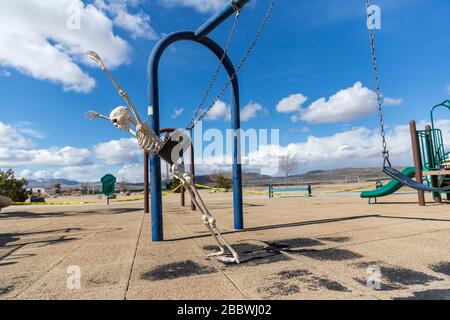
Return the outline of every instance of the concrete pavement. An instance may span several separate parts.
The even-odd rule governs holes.
[[[177,195],[165,197],[165,243],[150,243],[151,231],[149,217],[142,212],[142,203],[124,203],[107,206],[100,204],[69,206],[45,206],[11,207],[0,213],[0,299],[394,299],[427,298],[450,299],[450,213],[448,205],[417,207],[414,194],[398,195],[388,198],[390,203],[370,206],[356,196],[270,199],[252,196],[245,199],[246,232],[232,231],[232,209],[231,194],[205,194],[205,198],[224,233],[246,261],[240,265],[225,265],[215,260],[206,258],[205,254],[213,249],[213,241],[202,224],[199,214],[180,207]],[[80,289],[68,289],[76,283],[76,270],[80,271]],[[367,287],[377,283],[380,279],[380,291]]]

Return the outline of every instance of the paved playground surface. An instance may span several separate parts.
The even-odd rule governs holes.
[[[247,195],[245,199],[245,218],[247,231],[235,233],[232,229],[232,209],[231,194],[204,192],[205,198],[225,235],[247,261],[239,265],[226,265],[204,256],[214,243],[201,222],[199,213],[180,207],[178,195],[165,196],[165,243],[150,243],[150,219],[142,210],[142,202],[114,203],[108,207],[102,203],[72,206],[32,206],[12,207],[0,212],[0,299],[395,299],[450,299],[450,211],[448,205],[431,205],[425,208],[418,208],[415,194],[400,194],[382,200],[390,203],[370,206],[356,194],[339,194],[308,198],[285,198],[269,199],[256,195]],[[69,290],[67,285],[69,266],[79,266],[81,271],[81,289]],[[377,268],[381,271],[381,290],[369,289],[367,285],[369,278]]]

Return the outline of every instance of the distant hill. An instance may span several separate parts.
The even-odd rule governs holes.
[[[289,177],[289,183],[341,183],[347,181],[355,182],[358,178],[361,182],[368,181],[372,181],[380,179],[385,179],[388,177],[383,173],[381,168],[343,168],[345,169],[322,170],[315,170],[302,174]],[[97,182],[84,183],[77,181],[65,179],[48,179],[44,180],[29,180],[29,187],[34,188],[47,188],[56,183],[60,183],[62,187],[70,188],[79,187],[83,185],[91,187],[99,187],[101,183]],[[284,183],[284,177],[273,177],[256,173],[243,173],[243,185],[257,185],[280,184]],[[196,183],[206,185],[215,185],[216,179],[215,175],[204,175],[196,177]],[[144,183],[128,183],[128,185],[138,188],[142,187]],[[231,171],[223,174],[231,179]]]
[[[316,170],[298,175],[290,176],[288,180],[291,183],[331,183],[354,182],[361,181],[359,182],[370,181],[389,178],[383,173],[381,168],[343,168],[345,169],[321,170]],[[266,176],[255,173],[243,173],[243,185],[257,185],[280,184],[284,183],[284,177],[274,177]],[[215,180],[213,176],[201,176],[196,177],[197,183],[204,184],[214,184]],[[231,178],[231,173],[225,173],[227,177]]]
[[[64,179],[44,179],[40,180],[29,180],[28,187],[33,188],[47,188],[56,183],[60,183],[62,187],[74,187],[80,184],[80,182],[72,180]]]
[[[361,181],[375,180],[385,178],[387,176],[383,173],[382,168],[343,168],[345,169],[323,170],[319,170],[313,171],[300,175],[295,176],[292,178],[299,178],[305,181],[315,181],[320,182],[333,181],[337,181],[353,180],[357,178]]]
[[[272,177],[264,175],[261,175],[257,173],[243,173],[243,181],[251,181],[256,180],[263,181],[273,179]],[[216,177],[213,175],[204,175],[202,176],[196,176],[196,183],[201,184],[208,185],[212,185],[216,183]],[[231,172],[227,172],[223,173],[224,176],[231,179],[232,176]]]

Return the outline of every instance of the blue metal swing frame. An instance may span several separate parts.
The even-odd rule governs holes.
[[[160,131],[159,79],[158,73],[160,60],[163,54],[168,47],[173,44],[180,41],[192,41],[200,44],[208,49],[220,60],[224,54],[224,50],[214,41],[207,36],[211,32],[229,17],[236,13],[236,8],[243,8],[250,0],[233,0],[233,2],[227,5],[198,29],[194,32],[190,31],[179,31],[168,35],[159,41],[154,48],[149,58],[147,70],[148,83],[149,109],[149,114],[148,118],[150,127],[159,135]],[[239,230],[244,229],[243,207],[242,184],[242,175],[240,141],[240,107],[239,84],[234,65],[226,54],[222,63],[231,80],[231,98],[232,102],[231,113],[232,129],[234,130],[233,143],[233,193],[234,215],[234,229]],[[164,241],[163,222],[162,193],[161,172],[161,164],[159,156],[150,156],[151,203],[152,242]],[[145,200],[148,208],[149,199],[148,193],[145,193]],[[146,162],[145,166],[146,174],[148,173],[148,167]]]

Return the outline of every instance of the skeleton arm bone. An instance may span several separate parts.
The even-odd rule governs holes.
[[[108,117],[98,113],[94,111],[89,111],[85,113],[85,118],[89,120],[94,120],[92,119],[99,118],[104,119],[110,121],[112,120]]]
[[[133,116],[130,115],[129,121],[136,127],[135,131],[131,130],[128,124],[125,129],[123,125],[118,127],[130,132],[137,137],[138,142],[141,147],[148,152],[154,154],[158,154],[163,145],[163,143],[159,137],[143,122],[139,116],[130,100],[128,95],[120,86],[117,82],[112,76],[99,55],[93,51],[88,51],[87,56],[97,63],[101,67],[102,71],[106,74],[113,84],[119,93],[122,98],[126,101],[128,107],[131,111]],[[108,119],[114,121],[111,119],[103,116],[104,119]],[[97,115],[93,117],[98,117]]]
[[[115,80],[110,73],[108,69],[104,66],[103,65],[102,69],[111,81],[116,88],[119,93],[119,94],[125,101],[127,105],[131,111],[135,119],[136,120],[132,119],[134,125],[141,124],[142,124],[142,121],[132,103],[128,95],[120,86]]]
[[[88,111],[87,113],[86,111],[85,117],[86,119],[91,120],[98,118],[110,121],[112,122],[113,121],[111,118],[104,115],[100,114],[95,111]],[[134,136],[136,136],[136,131],[131,129],[125,130],[129,132]],[[131,118],[129,119],[132,124],[137,127],[138,126],[135,120]]]
[[[139,116],[130,100],[128,95],[120,86],[114,78],[113,78],[108,69],[103,62],[101,58],[96,52],[92,51],[88,51],[87,56],[97,63],[101,68],[104,73],[106,74],[113,84],[120,95],[125,101],[132,112],[135,118],[135,120],[137,124],[141,124],[143,122],[142,121]]]
[[[123,97],[135,118],[135,120],[133,119],[131,119],[135,125],[140,124],[142,124],[142,121],[139,116],[129,98],[127,93],[123,91],[121,91],[120,95]]]

